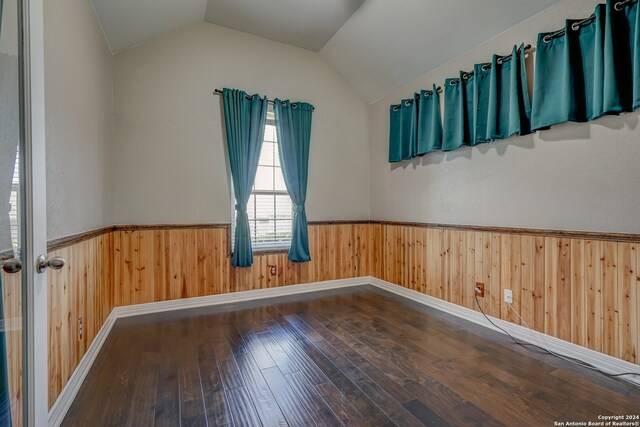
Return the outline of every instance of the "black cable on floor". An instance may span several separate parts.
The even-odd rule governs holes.
[[[626,372],[616,374],[603,371],[587,362],[574,358],[568,356],[564,356],[536,344],[519,341],[515,338],[507,331],[493,322],[485,313],[482,307],[479,303],[478,296],[475,294],[475,301],[482,314],[488,322],[511,338],[516,344],[526,348],[531,347],[535,348],[569,362],[585,368],[593,370],[609,377],[618,377],[630,375],[640,376],[640,373]]]

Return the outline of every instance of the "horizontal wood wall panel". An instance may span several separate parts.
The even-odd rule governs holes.
[[[49,256],[59,256],[66,259],[66,264],[61,270],[55,271],[49,269],[47,273],[48,289],[48,334],[49,406],[51,407],[70,378],[112,309],[112,268],[113,234],[105,233],[53,252]],[[82,335],[80,335],[80,320],[82,320]]]
[[[578,239],[470,230],[444,229],[411,225],[371,224],[371,259],[378,260],[372,267],[371,274],[393,283],[478,311],[473,291],[476,281],[485,283],[485,297],[478,300],[485,313],[630,362],[639,363],[638,348],[640,341],[640,275],[638,271],[640,259],[637,243],[622,241]],[[510,307],[503,299],[504,289],[513,290],[513,302]]]

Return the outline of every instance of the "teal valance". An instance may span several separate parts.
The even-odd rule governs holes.
[[[441,148],[443,130],[440,109],[439,89],[434,84],[432,90],[424,90],[414,94],[413,98],[403,99],[400,104],[390,106],[389,158],[389,162],[397,162],[424,155],[430,152]]]
[[[640,19],[637,0],[610,0],[605,4],[598,4],[592,16],[579,20],[567,20],[563,29],[554,32],[540,33],[538,37],[533,98],[532,129],[542,129],[565,121],[586,122],[606,114],[616,114],[635,110],[640,104]]]
[[[414,104],[414,99],[403,99],[399,105],[390,105],[390,125],[389,148],[389,162],[397,162],[415,157],[417,148],[417,110]]]
[[[531,106],[527,83],[527,75],[525,63],[526,46],[513,47],[511,54],[504,56],[494,55],[491,62],[476,64],[471,72],[460,72],[459,77],[446,79],[444,87],[444,120],[440,121],[439,98],[437,91],[428,91],[436,94],[431,97],[425,96],[427,91],[423,91],[412,99],[404,99],[400,105],[391,106],[390,161],[404,160],[436,150],[449,151],[465,146],[472,146],[515,135],[524,135],[531,132]],[[426,119],[423,114],[429,118],[430,127],[425,125]],[[417,144],[417,150],[411,150],[412,144]],[[430,139],[424,137],[425,132],[430,134]]]
[[[568,121],[586,122],[606,114],[617,114],[636,110],[640,104],[640,5],[638,0],[607,0],[606,4],[597,5],[592,15],[584,19],[566,20],[564,29],[538,34],[533,97],[531,104],[528,90],[525,46],[514,47],[510,55],[504,56],[493,55],[492,61],[475,65],[473,71],[460,73],[459,77],[445,79],[444,117],[441,150],[450,151],[465,145],[472,146],[515,135],[522,135]],[[419,105],[404,99],[402,104],[391,109],[390,161],[401,161],[427,152],[421,145],[421,125]],[[420,149],[414,150],[414,143]]]
[[[443,151],[453,150],[464,145],[471,146],[507,138],[513,135],[524,135],[530,133],[530,125],[531,109],[527,84],[527,78],[525,62],[525,46],[521,44],[520,48],[514,47],[510,55],[505,56],[493,55],[492,62],[476,64],[472,72],[460,72],[460,77],[447,79],[445,83],[445,125]]]

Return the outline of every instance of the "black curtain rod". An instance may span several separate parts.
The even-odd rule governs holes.
[[[593,14],[586,18],[577,21],[572,23],[570,27],[573,31],[578,31],[582,25],[587,24],[591,22],[597,17]],[[543,42],[550,43],[553,39],[561,37],[566,34],[566,28],[565,28],[549,33],[543,37]],[[638,0],[622,0],[614,3],[614,10],[618,12],[622,11],[624,7]]]
[[[215,95],[222,95],[223,93],[223,91],[219,89],[215,89],[213,93]],[[275,105],[275,101],[267,99],[268,104],[273,105]],[[252,95],[248,95],[247,94],[246,99],[250,100],[254,99]],[[311,108],[315,111],[315,107]]]
[[[405,101],[405,102],[407,106],[411,105],[414,101],[415,99],[419,98],[419,94],[415,92],[414,97],[414,99],[408,100]],[[433,90],[426,90],[425,92],[427,97],[433,95]],[[398,111],[396,110],[401,107],[402,104],[391,105],[394,107],[394,111]],[[437,94],[438,93],[442,93],[443,91],[442,87],[438,86],[436,89]]]
[[[508,54],[510,55],[500,56],[496,59],[498,64],[502,64],[506,60],[510,60],[513,54]],[[466,80],[474,74],[474,70],[467,73],[463,73],[462,78]],[[491,64],[487,64],[482,66],[482,71],[485,71],[491,68]],[[461,79],[457,78],[458,79],[451,79],[450,85],[455,85]],[[532,48],[531,44],[527,44],[524,48],[525,52]],[[522,50],[518,47],[517,52],[519,52]]]

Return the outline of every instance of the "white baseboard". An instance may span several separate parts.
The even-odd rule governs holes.
[[[233,303],[263,299],[312,292],[370,284],[370,276],[363,276],[361,277],[333,280],[296,285],[290,285],[271,288],[251,290],[199,297],[148,303],[117,307],[112,310],[118,318],[154,313]]]
[[[348,279],[333,280],[224,294],[125,306],[114,308],[80,362],[49,412],[49,426],[58,427],[64,418],[113,326],[118,318],[200,307],[241,302],[364,285],[371,285],[425,305],[502,333],[499,329],[492,326],[479,312],[433,297],[403,287],[371,276],[364,276]],[[491,317],[492,321],[519,340],[539,344],[557,353],[582,360],[604,371],[612,373],[633,372],[639,373],[637,378],[622,378],[640,386],[640,366],[535,331],[530,331],[526,328],[503,320]]]
[[[578,359],[586,362],[603,371],[614,374],[629,372],[637,373],[637,377],[625,376],[620,378],[640,386],[640,366],[542,333],[496,318],[489,316],[494,323],[508,332],[514,337],[519,340],[539,345],[561,355]],[[373,277],[369,277],[369,283],[379,288],[393,293],[477,324],[504,333],[491,325],[481,313],[404,287]]]
[[[83,357],[66,384],[55,402],[49,411],[48,418],[48,425],[58,427],[62,422],[67,412],[80,389],[84,380],[117,319],[112,310]]]
[[[293,285],[207,296],[116,307],[112,311],[91,344],[50,410],[48,418],[48,426],[57,427],[61,424],[83,383],[94,361],[117,319],[125,317],[200,307],[241,302],[334,289],[370,284],[370,278],[366,276],[353,278],[334,280],[297,285]]]

